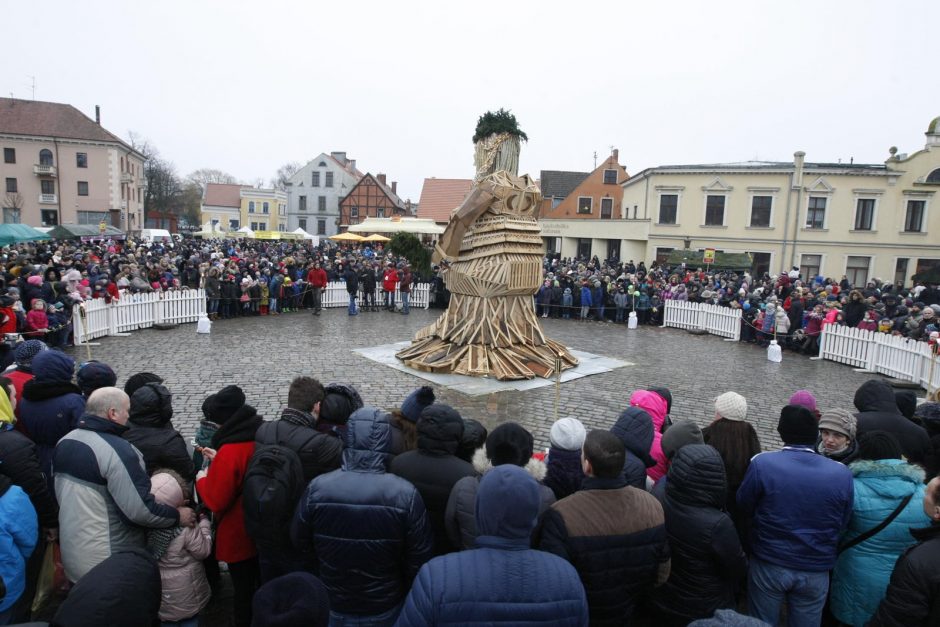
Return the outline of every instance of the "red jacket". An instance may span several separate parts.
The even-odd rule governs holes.
[[[397,271],[393,268],[389,269],[386,269],[383,276],[383,290],[388,291],[394,291],[398,282],[398,275]]]
[[[324,268],[312,268],[308,273],[306,279],[307,283],[316,288],[326,288],[328,279]]]
[[[33,379],[34,375],[30,372],[23,371],[18,368],[4,375],[12,382],[18,400],[23,398],[23,388],[26,382]],[[20,416],[20,403],[18,402],[14,413],[18,420]],[[17,430],[25,433],[25,426],[24,428],[19,421],[16,424]]]
[[[239,562],[253,557],[258,553],[244,526],[242,492],[242,485],[247,468],[254,451],[254,442],[232,442],[220,447],[208,470],[208,474],[197,481],[196,486],[200,499],[216,516],[218,523],[216,542],[216,558],[228,563]]]

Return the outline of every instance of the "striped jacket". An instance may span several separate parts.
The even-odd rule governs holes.
[[[60,542],[64,569],[69,580],[74,582],[113,553],[132,547],[144,547],[146,543],[145,528],[160,528],[171,527],[180,523],[177,509],[157,503],[150,493],[150,479],[146,473],[142,456],[136,448],[120,436],[127,428],[100,417],[86,414],[80,420],[76,428],[60,440],[56,446],[53,461],[56,497],[59,503]]]

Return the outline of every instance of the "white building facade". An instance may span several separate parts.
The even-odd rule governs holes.
[[[311,234],[328,237],[337,233],[340,215],[340,202],[364,176],[356,167],[356,161],[347,157],[345,152],[322,153],[299,169],[289,180],[286,187],[287,201],[287,230],[292,231],[300,227]]]

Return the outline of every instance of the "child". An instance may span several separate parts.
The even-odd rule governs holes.
[[[210,590],[202,562],[211,552],[212,538],[209,520],[201,515],[198,524],[192,528],[175,527],[168,529],[152,529],[148,531],[148,549],[159,562],[162,590],[159,617],[164,624],[170,623],[183,627],[198,627],[198,614],[209,602]],[[183,479],[175,472],[168,470],[158,470],[151,478],[151,493],[159,503],[176,508],[181,507],[186,499],[183,486]]]
[[[563,294],[562,298],[562,302],[563,312],[562,317],[565,319],[570,319],[571,315],[571,309],[573,305],[573,298],[572,291],[570,287],[566,287]]]
[[[17,319],[16,314],[13,308],[15,303],[14,299],[9,296],[0,296],[0,339],[4,338],[6,334],[13,334],[17,333]]]
[[[47,315],[45,311],[46,305],[42,299],[36,298],[32,302],[30,311],[26,314],[26,335],[40,339],[44,337],[47,332],[49,327],[49,323]]]
[[[259,280],[260,290],[260,315],[268,315],[269,298],[270,294],[268,281],[264,279]]]

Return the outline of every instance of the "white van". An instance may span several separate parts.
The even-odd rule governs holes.
[[[155,242],[158,241],[172,242],[172,237],[168,230],[162,229],[149,229],[145,228],[140,230],[140,237],[147,241]]]

